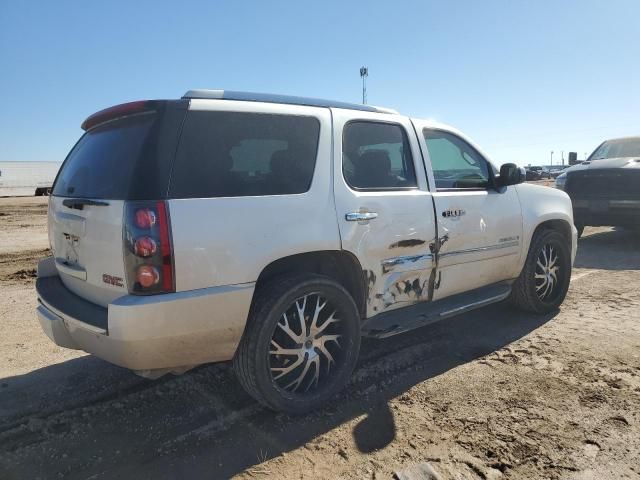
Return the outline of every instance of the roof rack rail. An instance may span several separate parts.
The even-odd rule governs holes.
[[[285,95],[222,90],[195,89],[187,91],[183,96],[182,99],[212,99],[263,102],[268,103],[276,103],[297,105],[347,109],[381,113],[397,113],[395,110],[367,105],[303,97]]]

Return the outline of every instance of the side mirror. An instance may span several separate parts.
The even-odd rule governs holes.
[[[501,165],[500,172],[497,182],[498,186],[503,187],[519,184],[524,182],[526,178],[526,173],[524,168],[511,163]]]

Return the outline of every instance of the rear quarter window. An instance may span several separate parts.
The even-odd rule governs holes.
[[[299,194],[309,190],[313,176],[317,153],[320,125],[317,118],[305,116],[281,115],[235,112],[189,111],[186,118],[175,161],[169,192],[170,198],[202,198]]]

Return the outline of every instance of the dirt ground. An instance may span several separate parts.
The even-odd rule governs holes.
[[[640,238],[622,229],[588,228],[580,244],[569,295],[560,311],[542,318],[496,305],[386,340],[364,340],[361,359],[349,387],[323,410],[305,417],[293,418],[262,409],[240,389],[228,364],[206,365],[181,376],[148,381],[87,354],[55,347],[41,331],[35,316],[34,272],[36,259],[47,254],[45,218],[46,199],[0,199],[0,479],[70,478],[77,479],[122,478],[306,478],[387,479],[424,461],[443,479],[607,479],[640,478]]]

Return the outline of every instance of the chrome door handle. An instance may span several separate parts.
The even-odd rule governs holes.
[[[346,221],[356,222],[367,221],[377,218],[378,214],[374,212],[353,212],[345,214]]]

